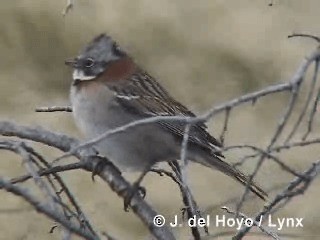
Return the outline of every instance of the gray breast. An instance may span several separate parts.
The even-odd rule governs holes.
[[[144,125],[129,129],[124,132],[118,133],[109,137],[95,146],[98,151],[112,160],[120,169],[125,171],[130,170],[142,170],[151,163],[168,160],[177,156],[178,152],[177,143],[171,134],[164,131],[155,123]],[[74,118],[78,126],[89,139],[100,135],[107,131],[139,119],[139,117],[129,113],[118,104],[112,91],[109,90],[107,86],[102,86],[94,92],[96,94],[90,94],[90,91],[85,91],[81,89],[77,89],[77,86],[72,86],[70,95],[73,109]]]
[[[127,122],[126,118],[124,118],[121,110],[115,99],[113,92],[108,89],[108,87],[101,84],[92,91],[87,89],[72,85],[70,95],[73,111],[73,115],[78,126],[85,135],[89,137],[95,136],[106,130],[116,127]]]

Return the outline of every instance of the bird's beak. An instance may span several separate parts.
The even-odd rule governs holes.
[[[69,66],[70,67],[76,68],[78,65],[76,59],[72,58],[74,59],[69,59],[65,60],[65,65]]]

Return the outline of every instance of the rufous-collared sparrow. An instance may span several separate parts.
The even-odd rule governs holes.
[[[134,62],[132,58],[118,46],[114,40],[105,34],[101,34],[92,40],[80,53],[76,58],[65,62],[73,68],[73,80],[70,93],[73,112],[76,123],[88,138],[94,138],[109,130],[129,123],[133,121],[155,116],[179,116],[196,117],[193,113],[180,103],[175,100],[156,80]],[[157,162],[176,160],[180,158],[181,145],[185,129],[186,122],[159,121],[152,123],[139,125],[122,132],[112,135],[100,142],[95,146],[99,153],[107,157],[122,171],[134,171],[147,172]],[[212,168],[217,169],[245,185],[249,179],[241,172],[222,160],[223,156],[219,151],[222,146],[220,142],[208,133],[206,125],[202,121],[191,126],[189,133],[187,159]],[[267,194],[253,182],[248,188],[257,195],[264,200]]]

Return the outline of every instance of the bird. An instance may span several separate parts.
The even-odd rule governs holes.
[[[123,50],[111,36],[104,33],[97,36],[82,49],[77,57],[66,60],[65,64],[73,69],[72,77],[73,79],[70,90],[70,98],[73,114],[76,124],[88,139],[92,139],[110,130],[138,120],[159,116],[175,116],[195,118],[195,114],[171,96],[167,90],[153,77],[139,65],[135,61],[127,52]],[[135,183],[139,185],[144,175],[156,164],[160,162],[167,162],[179,160],[182,143],[187,123],[183,121],[168,121],[164,120],[138,125],[108,137],[96,144],[95,149],[101,154],[109,159],[122,172],[141,172],[141,176]],[[252,181],[248,183],[249,179],[246,175],[225,161],[221,152],[222,144],[208,132],[206,124],[200,121],[192,124],[189,130],[188,145],[186,158],[190,161],[218,170],[246,186],[261,199],[266,200],[267,195],[262,188]]]

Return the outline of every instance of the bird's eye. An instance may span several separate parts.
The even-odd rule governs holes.
[[[85,58],[84,65],[84,66],[88,68],[92,67],[95,63],[93,59],[91,58],[87,58],[86,60]]]

